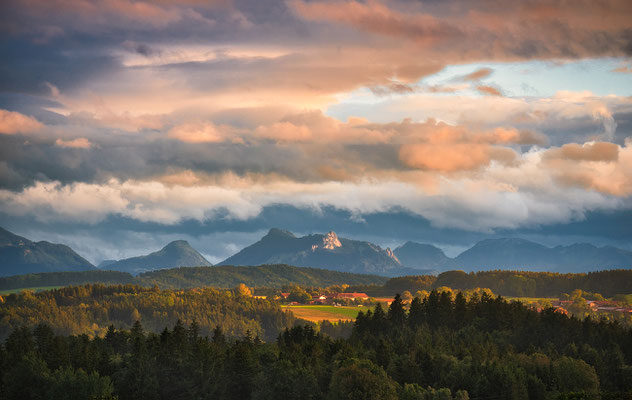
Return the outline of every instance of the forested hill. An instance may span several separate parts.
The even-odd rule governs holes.
[[[511,303],[487,295],[467,297],[434,291],[424,301],[415,298],[407,311],[398,295],[387,311],[380,306],[357,317],[350,338],[334,340],[309,326],[296,326],[283,332],[276,340],[264,343],[250,332],[239,338],[228,338],[219,328],[210,335],[196,323],[165,322],[166,327],[157,334],[144,323],[135,323],[130,331],[108,328],[103,337],[58,336],[46,325],[15,329],[0,349],[0,399],[80,399],[95,398],[113,400],[165,399],[320,400],[331,399],[436,400],[497,399],[518,400],[581,399],[624,400],[632,397],[632,350],[631,331],[615,323],[571,318],[549,309],[539,313],[516,302]],[[240,318],[242,312],[254,314],[266,309],[265,302],[242,296],[228,296],[212,291],[196,294],[188,290],[186,302],[171,309],[191,310],[191,299],[208,316],[226,307],[234,318]],[[155,293],[150,289],[136,296],[157,305],[176,294],[169,291]],[[78,305],[90,299],[81,294],[70,293],[68,301]],[[123,300],[105,293],[100,295],[117,305]],[[264,315],[280,315],[278,308],[271,307]],[[161,306],[159,312],[168,312],[168,307]],[[46,293],[51,302],[53,293]]]
[[[370,284],[382,285],[388,278],[373,275],[355,274],[321,269],[297,267],[286,265],[260,265],[262,266],[244,267],[223,266],[217,267],[185,267],[148,272],[135,277],[128,273],[115,271],[98,271],[64,272],[31,274],[0,278],[0,290],[49,286],[83,285],[89,283],[118,284],[135,284],[143,286],[151,286],[156,285],[161,288],[184,288],[203,287],[232,288],[242,283],[252,287],[270,287],[279,288],[285,285],[319,286],[324,287],[334,285],[347,284],[351,285]]]
[[[144,273],[138,276],[138,283],[145,285],[151,285],[155,284],[162,288],[189,288],[207,286],[222,288],[232,288],[242,283],[252,287],[266,287],[279,288],[286,285],[295,285],[325,287],[333,285],[346,284],[354,285],[359,284],[383,284],[388,278],[375,275],[357,274],[305,267],[297,267],[281,264],[244,267],[245,266],[228,266],[181,268],[161,270]]]
[[[120,328],[130,329],[135,321],[141,321],[147,330],[158,333],[168,326],[172,326],[179,320],[189,324],[195,321],[201,334],[208,335],[218,326],[229,336],[244,336],[248,333],[266,340],[274,340],[283,329],[291,326],[295,319],[291,314],[283,311],[278,302],[252,297],[250,291],[206,289],[194,289],[185,291],[163,290],[132,285],[92,285],[69,287],[36,293],[26,292],[0,297],[0,343],[15,328],[43,323],[53,328],[59,334],[83,334],[103,336],[110,325]]]
[[[130,284],[135,283],[134,277],[130,274],[125,272],[113,271],[92,270],[90,271],[76,271],[60,272],[40,273],[26,274],[7,277],[0,277],[0,290],[6,290],[24,288],[46,287],[57,286],[81,285],[91,283],[114,284]]]
[[[569,293],[577,289],[588,292],[598,293],[609,298],[618,294],[632,294],[632,270],[610,270],[586,273],[564,274],[548,272],[513,271],[496,270],[467,273],[462,271],[448,271],[441,274],[437,277],[429,275],[421,276],[416,275],[391,278],[383,285],[358,285],[348,288],[349,291],[365,292],[371,296],[390,296],[407,291],[413,294],[421,290],[429,291],[436,288],[447,287],[457,290],[464,290],[478,288],[487,288],[500,295],[516,297],[556,297],[563,293]]]

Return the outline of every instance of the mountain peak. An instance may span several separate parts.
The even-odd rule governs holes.
[[[347,272],[355,272],[385,274],[397,274],[401,267],[400,263],[388,255],[387,252],[372,243],[341,238],[333,231],[323,234],[314,234],[298,237],[288,232],[273,228],[270,233],[257,242],[243,249],[236,254],[217,264],[220,265],[245,265],[284,264],[307,267],[329,269]]]
[[[401,264],[409,268],[428,269],[443,269],[450,260],[441,249],[429,244],[425,244],[409,241],[397,248],[393,252]]]
[[[342,245],[337,235],[334,231],[329,231],[323,238],[323,248],[330,250],[334,250],[335,248],[342,247]]]
[[[167,244],[164,248],[165,250],[168,249],[174,249],[191,248],[190,244],[185,240],[176,240]]]
[[[146,255],[129,258],[105,265],[106,269],[128,272],[135,274],[152,270],[167,268],[202,266],[209,266],[213,265],[209,262],[185,240],[177,240],[169,243],[160,250]]]
[[[264,237],[265,238],[278,237],[284,237],[296,238],[296,237],[292,232],[278,228],[271,228],[268,232]]]

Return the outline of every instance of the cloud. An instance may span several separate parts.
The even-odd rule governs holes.
[[[428,14],[417,14],[412,16],[398,12],[379,2],[373,2],[366,4],[354,1],[342,2],[338,1],[318,2],[307,3],[300,1],[293,1],[289,3],[294,11],[303,18],[313,20],[325,20],[334,21],[350,25],[359,29],[373,33],[397,37],[404,36],[424,45],[438,41],[463,35],[461,30]]]
[[[466,5],[457,1],[450,1],[418,4],[395,1],[390,2],[378,1],[363,2],[355,1],[327,1],[307,2],[296,0],[289,3],[295,13],[306,20],[327,22],[345,25],[363,32],[411,41],[426,50],[433,49],[447,57],[475,58],[482,59],[490,57],[507,60],[519,58],[571,58],[595,56],[629,56],[629,24],[623,14],[632,11],[630,4],[624,0],[611,0],[602,2],[580,1],[580,4],[553,3],[543,0],[518,2],[506,8],[501,2],[484,0],[469,1]],[[602,18],[593,18],[598,14]]]
[[[502,92],[498,89],[494,87],[485,85],[480,85],[476,87],[476,88],[481,94],[495,96],[502,96]]]
[[[617,161],[619,153],[619,147],[615,144],[604,142],[592,142],[581,145],[574,143],[568,143],[556,149],[550,149],[545,153],[545,157],[552,159],[562,159],[576,161],[595,161],[610,162]]]
[[[43,128],[43,124],[42,124],[34,118],[22,114],[18,112],[4,110],[0,109],[0,134],[4,134],[11,135],[21,133],[26,134],[39,131]]]
[[[573,144],[567,144],[561,147],[547,150],[543,155],[543,167],[550,171],[551,175],[559,184],[569,187],[575,187],[607,194],[623,197],[632,195],[632,144],[629,140],[624,147],[610,143],[591,142],[583,145]]]
[[[0,190],[0,211],[6,214],[28,216],[44,222],[57,222],[64,221],[97,224],[112,215],[166,225],[178,224],[185,220],[212,221],[220,215],[224,218],[245,221],[257,217],[266,206],[284,204],[307,210],[318,210],[323,207],[331,207],[357,215],[404,210],[427,219],[435,226],[487,232],[502,228],[510,229],[571,221],[593,209],[619,209],[623,204],[605,187],[593,187],[588,191],[576,184],[558,185],[559,176],[537,167],[542,153],[536,152],[525,155],[520,163],[504,166],[494,163],[486,167],[488,173],[439,180],[435,191],[428,192],[417,184],[421,172],[413,172],[408,182],[391,178],[363,180],[354,183],[332,182],[297,182],[278,177],[241,177],[225,173],[213,183],[184,186],[176,184],[165,184],[155,181],[113,180],[99,184],[67,184],[39,182],[18,192]],[[627,159],[628,164],[617,167],[626,182],[620,182],[620,188],[630,190],[630,176],[624,169],[630,165]]]
[[[227,138],[224,134],[220,132],[216,126],[209,122],[202,122],[198,123],[189,123],[172,128],[167,135],[170,138],[176,139],[188,143],[217,143],[222,142]]]
[[[632,65],[623,65],[623,66],[615,68],[613,71],[613,72],[622,73],[632,73]]]
[[[88,149],[93,145],[88,139],[84,138],[77,138],[70,140],[56,139],[55,144],[56,146],[64,148]]]
[[[490,68],[481,68],[469,74],[468,74],[458,78],[458,80],[469,81],[476,81],[489,77],[493,72],[494,71]]]
[[[406,166],[419,169],[443,172],[450,172],[476,170],[489,165],[493,161],[497,161],[503,164],[511,164],[516,160],[517,156],[513,150],[501,147],[478,144],[415,144],[402,146],[400,153],[400,158]]]

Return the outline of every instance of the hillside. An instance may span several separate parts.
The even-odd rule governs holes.
[[[49,243],[45,241],[33,242],[23,237],[14,234],[4,229],[0,228],[0,276],[8,276],[31,273],[65,271],[75,271],[94,270],[95,268],[91,263],[79,255],[66,245]]]

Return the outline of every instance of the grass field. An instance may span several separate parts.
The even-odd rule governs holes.
[[[38,292],[40,291],[56,289],[61,287],[63,286],[43,286],[41,287],[30,287],[24,288],[10,289],[0,290],[0,295],[3,295],[16,294],[22,291],[27,290]]]
[[[296,317],[310,321],[315,322],[326,320],[332,321],[345,320],[350,321],[355,319],[360,310],[366,312],[369,308],[364,306],[360,307],[337,307],[325,305],[300,305],[298,306],[283,306],[283,309],[292,311],[292,312]]]

